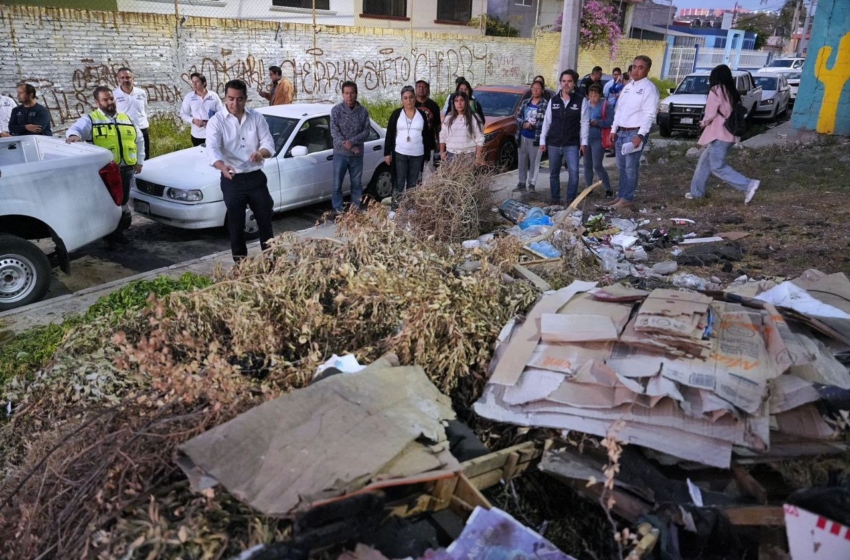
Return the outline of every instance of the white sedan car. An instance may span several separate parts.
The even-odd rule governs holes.
[[[333,149],[330,128],[331,104],[296,104],[260,108],[268,123],[275,142],[275,154],[265,161],[263,169],[268,178],[268,188],[273,199],[275,212],[311,205],[331,198],[333,187]],[[158,222],[186,229],[196,229],[227,226],[227,213],[220,187],[220,172],[210,166],[205,146],[199,146],[171,153],[145,161],[142,173],[138,174],[131,195],[134,211]],[[364,166],[362,178],[365,192],[378,199],[392,195],[392,181],[390,169],[383,161],[385,130],[373,121],[370,136],[365,143]],[[246,234],[256,234],[258,229],[251,210],[246,208]],[[347,194],[350,188],[347,174],[343,188]]]
[[[772,120],[786,113],[791,101],[791,87],[786,79],[785,74],[771,73],[759,73],[754,76],[754,81],[757,86],[761,86],[762,90],[762,98],[753,117],[760,118],[766,118]]]

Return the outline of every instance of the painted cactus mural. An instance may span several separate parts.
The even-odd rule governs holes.
[[[794,128],[804,130],[812,130],[826,134],[850,135],[850,3],[845,0],[820,0],[811,35],[811,40],[792,120]]]

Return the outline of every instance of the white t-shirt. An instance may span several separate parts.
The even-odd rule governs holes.
[[[407,118],[404,110],[402,110],[397,121],[397,131],[396,136],[395,151],[401,154],[409,156],[423,156],[425,149],[422,136],[425,122],[418,110],[415,110],[414,116],[412,120]]]
[[[130,94],[125,93],[120,87],[113,90],[113,94],[118,112],[128,115],[135,124],[141,129],[145,129],[149,128],[149,122],[147,112],[148,97],[146,91],[138,87],[134,87]]]
[[[0,95],[0,132],[9,132],[8,124],[10,119],[12,110],[17,106],[17,102],[8,96]]]

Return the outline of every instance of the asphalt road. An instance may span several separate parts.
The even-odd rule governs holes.
[[[71,274],[67,275],[55,267],[53,277],[46,299],[76,292],[83,289],[230,249],[229,238],[224,228],[193,230],[180,229],[158,223],[139,215],[134,215],[132,227],[125,234],[132,242],[126,246],[111,248],[102,240],[94,242],[71,254]],[[314,226],[324,213],[331,210],[330,201],[323,203],[275,215],[273,226],[276,233],[287,231],[298,231]]]

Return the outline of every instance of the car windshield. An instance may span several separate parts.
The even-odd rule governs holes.
[[[755,77],[754,79],[756,86],[760,86],[764,90],[778,90],[778,79],[771,77]]]
[[[520,93],[513,93],[489,91],[477,91],[472,94],[477,102],[481,104],[485,116],[500,117],[512,116],[522,96]]]
[[[264,115],[274,141],[275,149],[274,155],[276,156],[289,138],[293,130],[299,121],[296,119],[286,118],[268,115]]]
[[[708,94],[709,90],[709,76],[687,76],[678,87],[676,91],[677,94]]]
[[[794,60],[774,60],[767,65],[767,67],[776,68],[788,68],[792,67]]]

